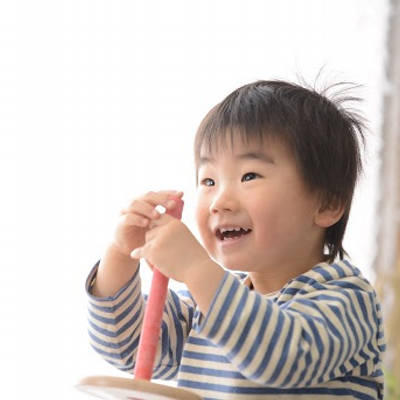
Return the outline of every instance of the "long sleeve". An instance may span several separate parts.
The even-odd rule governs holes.
[[[87,279],[86,288],[89,298],[88,313],[90,342],[95,351],[99,354],[108,362],[123,371],[132,373],[134,369],[147,296],[142,294],[139,270],[135,275],[115,296],[106,298],[97,298],[91,295],[90,288],[97,272],[97,264]],[[195,307],[193,300],[189,297],[181,297],[169,290],[164,311],[162,324],[154,368],[153,377],[159,379],[174,379],[177,374],[184,344],[190,331]]]
[[[343,262],[339,264],[319,266],[286,285],[274,301],[251,291],[230,274],[226,274],[207,316],[194,326],[199,336],[206,338],[213,343],[243,377],[250,381],[268,388],[291,389],[315,387],[329,381],[337,380],[343,383],[364,377],[371,382],[371,393],[376,393],[376,380],[382,388],[383,381],[381,365],[384,342],[380,308],[374,292],[366,280],[354,274],[354,269]]]

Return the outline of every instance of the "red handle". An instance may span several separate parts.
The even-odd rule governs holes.
[[[150,380],[152,375],[160,330],[168,286],[169,278],[165,276],[156,268],[154,268],[152,280],[148,298],[138,350],[134,375],[136,379]],[[182,199],[173,197],[176,202],[176,209],[166,212],[170,215],[181,220],[184,203]]]

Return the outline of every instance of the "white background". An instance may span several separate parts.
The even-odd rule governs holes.
[[[356,263],[373,281],[372,264],[375,253],[379,136],[384,78],[385,45],[388,13],[387,1],[379,0],[194,1],[14,0],[0,3],[0,164],[1,183],[0,208],[0,301],[0,397],[10,399],[34,398],[49,399],[87,399],[72,387],[83,376],[97,374],[120,375],[90,349],[86,332],[86,304],[84,282],[91,267],[101,255],[113,227],[116,215],[129,199],[145,191],[172,188],[186,191],[185,222],[194,229],[191,218],[194,189],[194,173],[192,165],[192,141],[197,125],[210,108],[237,87],[254,80],[275,78],[294,79],[299,72],[310,82],[324,66],[325,77],[354,81],[366,86],[360,94],[366,98],[363,110],[369,120],[372,134],[369,161],[364,181],[357,196],[345,245]]]

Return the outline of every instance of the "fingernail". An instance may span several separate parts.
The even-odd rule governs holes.
[[[159,215],[157,214],[163,214],[165,211],[165,207],[161,206],[162,205],[157,205],[155,210],[154,210],[153,214],[155,217]]]
[[[140,258],[137,256],[138,250],[136,249],[134,250],[130,253],[131,258],[136,259]]]

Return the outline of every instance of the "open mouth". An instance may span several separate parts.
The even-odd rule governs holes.
[[[252,229],[246,229],[239,227],[233,227],[231,228],[225,228],[217,229],[216,234],[219,240],[225,241],[226,240],[231,240],[240,238],[250,233]]]

